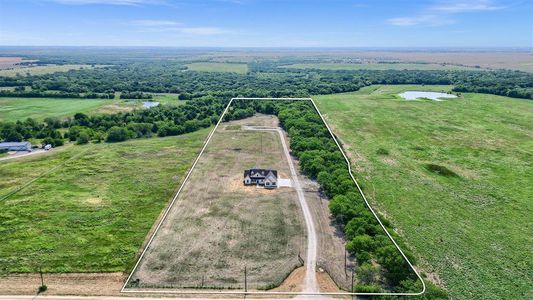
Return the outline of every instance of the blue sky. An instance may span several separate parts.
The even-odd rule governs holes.
[[[83,46],[145,46],[226,47],[533,47],[533,1],[515,0],[430,0],[426,1],[404,0],[390,1],[376,0],[169,0],[0,0],[0,45],[60,45]]]

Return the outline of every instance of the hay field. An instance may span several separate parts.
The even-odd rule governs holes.
[[[407,90],[448,91],[452,86],[384,85],[363,88],[357,92],[316,96],[317,104],[350,155],[357,177],[371,203],[393,223],[402,237],[418,258],[418,266],[430,275],[431,279],[442,282],[454,299],[529,299],[532,294],[533,269],[531,236],[533,203],[531,196],[533,192],[533,101],[475,93],[463,93],[460,98],[438,102],[428,100],[406,101],[397,96]]]
[[[76,99],[54,98],[19,98],[7,97],[5,98],[0,98],[0,122],[23,120],[30,118],[41,121],[45,118],[49,117],[61,119],[71,117],[76,113],[80,112],[88,114],[105,113],[115,113],[121,111],[129,111],[142,106],[142,101],[136,101],[114,100],[92,99]]]
[[[123,272],[132,268],[137,252],[156,219],[167,203],[197,154],[208,131],[204,129],[199,131],[175,137],[137,139],[119,143],[107,143],[63,146],[41,155],[0,162],[0,274],[16,272],[31,273],[37,272],[39,265],[44,272],[58,273],[69,272]],[[14,193],[21,185],[26,187]]]
[[[298,69],[309,69],[332,70],[479,70],[472,67],[461,66],[449,64],[427,63],[417,63],[399,62],[397,63],[301,63],[281,66],[281,68]]]
[[[230,72],[242,74],[246,74],[248,70],[247,64],[241,63],[234,63],[212,62],[199,62],[195,63],[187,64],[188,70],[194,71],[207,72]]]
[[[292,188],[280,188],[273,190],[242,186],[243,171],[252,166],[277,169],[280,177],[288,178],[289,168],[276,132],[241,131],[241,125],[253,125],[272,126],[278,122],[274,116],[257,116],[251,118],[221,124],[176,201],[169,214],[132,277],[140,280],[140,287],[193,287],[216,288],[244,288],[244,267],[248,270],[248,287],[252,289],[264,289],[279,285],[292,270],[299,265],[298,252],[305,258],[305,229],[296,193]]]
[[[7,69],[0,70],[0,76],[13,77],[19,75],[24,76],[28,74],[33,75],[40,75],[59,72],[65,72],[71,70],[90,69],[95,68],[91,65],[79,64],[71,64],[59,65],[51,64],[49,65],[28,65],[30,66],[22,65],[14,65]]]

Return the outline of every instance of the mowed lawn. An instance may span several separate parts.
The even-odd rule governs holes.
[[[454,299],[530,299],[533,295],[533,243],[532,239],[533,225],[533,101],[483,94],[464,94],[461,99],[436,102],[428,100],[404,101],[395,94],[408,90],[445,90],[451,88],[443,86],[371,86],[352,93],[316,96],[317,104],[344,144],[366,193],[372,203],[391,220],[419,259],[419,265],[426,271],[440,278]]]
[[[104,112],[116,112],[117,110],[127,110],[136,106],[135,102],[126,102],[122,100],[81,99],[42,98],[0,98],[0,122],[23,120],[30,117],[41,121],[47,117],[65,118],[79,112],[87,113]]]
[[[232,72],[242,74],[246,74],[248,70],[247,64],[241,63],[228,63],[204,62],[195,63],[187,64],[188,70],[194,71],[207,72]]]
[[[481,70],[471,67],[446,64],[426,63],[359,63],[361,64],[353,63],[301,63],[299,64],[295,64],[280,66],[283,68],[306,69],[335,70]]]
[[[106,272],[125,271],[132,267],[142,243],[162,210],[185,175],[199,151],[208,132],[204,130],[176,137],[141,139],[111,144],[70,145],[55,149],[46,154],[0,162],[0,272],[36,272],[41,265],[44,272]],[[25,188],[7,197],[9,193],[35,179]]]

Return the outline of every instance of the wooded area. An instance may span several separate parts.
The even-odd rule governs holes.
[[[165,61],[133,62],[91,69],[73,70],[67,72],[32,76],[0,77],[0,87],[14,87],[14,90],[0,90],[0,96],[86,98],[115,98],[115,92],[122,92],[121,98],[147,99],[151,97],[150,93],[180,93],[180,99],[185,100],[211,95],[228,99],[236,96],[257,97],[278,97],[301,96],[356,91],[362,87],[374,84],[427,84],[454,85],[454,92],[479,92],[521,98],[533,99],[533,74],[519,71],[499,70],[492,71],[442,70],[334,70],[281,68],[289,62],[277,60],[261,60],[249,63],[249,72],[245,74],[226,72],[206,72],[188,71],[183,62]]]

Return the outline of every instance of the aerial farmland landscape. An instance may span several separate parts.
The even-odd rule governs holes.
[[[345,299],[533,299],[533,4],[527,1],[495,0],[354,1],[188,0],[58,0],[0,1],[0,299]]]

